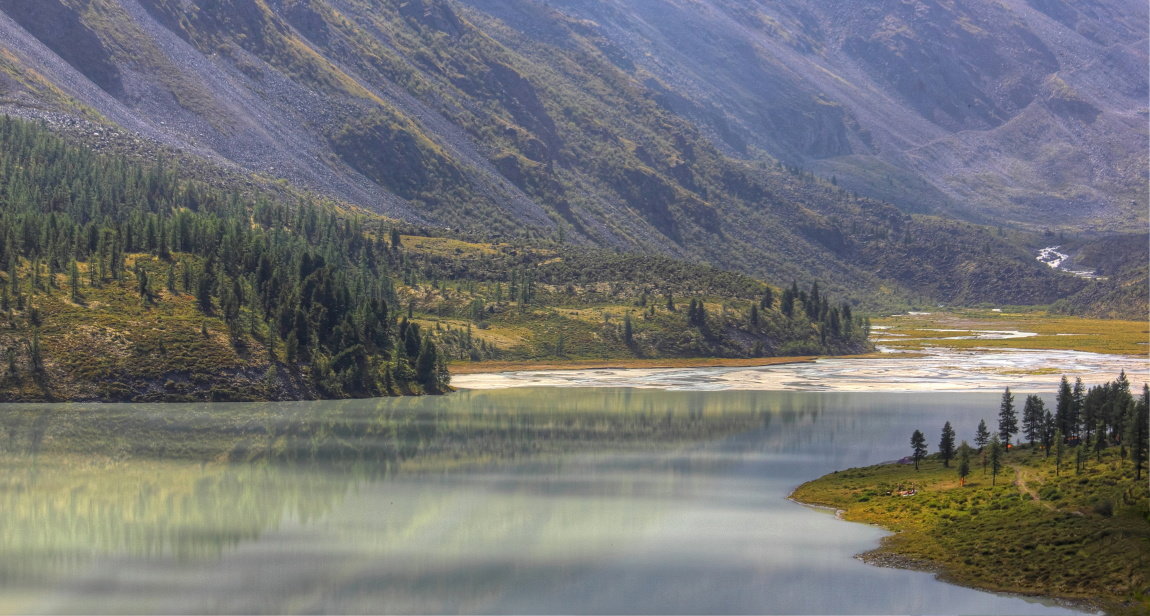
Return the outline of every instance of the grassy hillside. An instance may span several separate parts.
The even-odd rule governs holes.
[[[1131,234],[1068,241],[1062,249],[1071,255],[1070,269],[1093,270],[1099,277],[1075,294],[1056,303],[1052,308],[1062,313],[1101,318],[1145,319],[1150,305],[1150,287],[1147,283],[1150,278],[1150,237],[1144,234]]]
[[[506,245],[479,244],[447,239],[401,236],[408,274],[397,288],[398,298],[424,326],[439,333],[447,358],[459,361],[718,357],[737,358],[856,353],[868,350],[866,321],[853,313],[848,304],[832,304],[816,288],[780,291],[746,276],[664,258],[566,249],[528,249]]]
[[[863,556],[873,564],[935,570],[947,581],[995,591],[1056,597],[1115,614],[1142,614],[1149,606],[1146,590],[1150,577],[1150,496],[1144,479],[1135,481],[1129,464],[1112,451],[1098,460],[1091,456],[1080,474],[1065,465],[1056,477],[1053,460],[1034,449],[1020,448],[1010,453],[993,487],[990,474],[976,465],[965,486],[960,486],[954,463],[948,469],[937,459],[928,459],[917,472],[912,464],[889,464],[839,471],[799,487],[792,496],[798,501],[841,509],[846,520],[876,524],[898,533],[883,540],[881,547]],[[914,489],[914,495],[900,497],[899,493]]]
[[[550,241],[494,244],[401,232],[392,220],[303,200],[289,205],[255,187],[241,193],[191,180],[163,163],[148,165],[100,155],[62,140],[38,125],[0,119],[0,146],[7,154],[0,166],[0,324],[0,352],[6,361],[0,377],[0,396],[10,400],[48,399],[89,400],[271,399],[437,393],[448,390],[446,362],[499,359],[642,357],[760,357],[858,352],[869,348],[867,323],[845,303],[833,302],[816,286],[778,290],[750,277],[668,259],[569,249]]]

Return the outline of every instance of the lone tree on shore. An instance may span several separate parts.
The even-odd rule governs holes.
[[[977,428],[975,439],[975,443],[980,453],[990,440],[990,434],[984,419],[981,419]]]
[[[911,438],[911,443],[913,450],[913,455],[912,453],[916,471],[919,470],[919,461],[923,459],[927,453],[926,438],[920,430],[915,430]]]
[[[1009,387],[1006,387],[1002,397],[999,414],[998,431],[1002,447],[1009,447],[1011,441],[1011,437],[1018,433],[1018,422],[1014,402],[1014,397],[1011,393]]]
[[[1002,444],[999,440],[997,435],[993,435],[989,443],[988,455],[990,468],[992,473],[992,486],[996,485],[996,477],[998,473],[1002,468],[1002,461],[1003,449]]]
[[[955,451],[955,433],[949,421],[946,421],[942,429],[941,438],[939,444],[939,454],[944,463],[944,467],[949,467],[949,461],[954,457]]]
[[[970,462],[971,448],[966,441],[962,441],[958,448],[958,473],[960,481],[960,486],[965,486],[967,476],[970,474]]]

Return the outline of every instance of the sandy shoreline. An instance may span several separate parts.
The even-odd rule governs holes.
[[[487,389],[513,387],[627,387],[690,391],[749,390],[773,391],[902,392],[956,392],[1001,391],[1005,386],[1021,392],[1044,392],[1056,386],[1061,375],[1093,384],[1113,379],[1124,369],[1135,384],[1150,376],[1150,363],[1145,357],[1112,355],[1073,351],[1005,349],[961,350],[935,348],[928,351],[910,353],[896,352],[836,357],[797,357],[754,359],[715,359],[594,361],[542,363],[485,363],[467,367],[474,370],[453,373],[452,385],[464,389]]]
[[[842,359],[863,359],[883,357],[890,357],[890,354],[877,353],[837,356],[800,356],[757,358],[674,358],[652,359],[594,359],[559,361],[498,361],[449,363],[448,368],[452,375],[486,374],[491,373],[529,371],[604,370],[676,368],[733,367],[758,367],[813,362],[819,359],[831,358]],[[911,352],[899,356],[906,358],[912,358],[917,356]]]
[[[448,366],[449,372],[453,375],[527,371],[560,371],[564,370],[678,368],[711,367],[749,367],[812,362],[817,356],[792,357],[741,359],[707,358],[663,359],[598,359],[536,362],[528,361],[501,361],[454,363]]]

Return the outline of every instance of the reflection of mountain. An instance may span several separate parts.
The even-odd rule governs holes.
[[[998,404],[995,394],[958,396],[777,392],[675,392],[617,389],[468,392],[444,398],[295,404],[8,407],[0,410],[0,546],[0,604],[16,612],[223,613],[539,613],[554,605],[577,606],[581,612],[640,612],[644,590],[660,584],[666,592],[645,611],[669,611],[678,603],[702,612],[729,604],[741,611],[794,611],[808,600],[763,585],[764,574],[777,584],[811,580],[869,589],[871,568],[857,566],[857,575],[845,581],[839,568],[876,539],[876,531],[811,514],[784,498],[796,484],[830,470],[898,456],[905,449],[906,426],[937,426],[946,417],[963,435]],[[914,611],[910,605],[872,604],[870,611]],[[964,604],[963,612],[986,613],[988,604]],[[406,457],[387,463],[387,451],[406,451]],[[829,613],[850,609],[833,602],[822,607]]]
[[[35,460],[5,454],[0,459],[5,467],[14,468],[4,476],[0,500],[0,549],[6,556],[0,560],[0,586],[43,582],[57,575],[82,568],[94,557],[113,557],[127,554],[141,558],[169,556],[181,559],[214,558],[240,544],[254,539],[290,519],[306,520],[321,517],[342,500],[351,482],[334,480],[321,473],[280,473],[253,466],[208,466],[187,462],[120,460],[71,455],[59,456],[45,454]]]
[[[434,472],[492,462],[519,460],[534,454],[678,446],[721,438],[760,426],[770,417],[749,396],[635,395],[625,390],[603,390],[588,396],[566,396],[563,402],[541,413],[536,396],[510,392],[500,395],[464,393],[444,398],[383,399],[314,403],[211,405],[169,405],[25,406],[0,410],[0,464],[9,470],[0,483],[0,582],[32,582],[54,571],[82,566],[93,556],[211,558],[289,522],[307,522],[324,517],[360,485],[401,472]]]

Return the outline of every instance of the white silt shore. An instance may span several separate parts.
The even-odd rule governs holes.
[[[1150,379],[1150,358],[1145,356],[1113,355],[1061,350],[933,349],[914,353],[891,352],[886,356],[866,359],[828,358],[812,362],[753,367],[674,368],[652,369],[596,369],[529,371],[461,375],[453,378],[453,386],[468,389],[487,389],[540,386],[565,387],[628,387],[691,391],[730,390],[867,392],[930,391],[934,392],[997,391],[1006,387],[1025,392],[1053,392],[1061,375],[1095,384],[1113,380],[1123,369],[1136,387]]]

